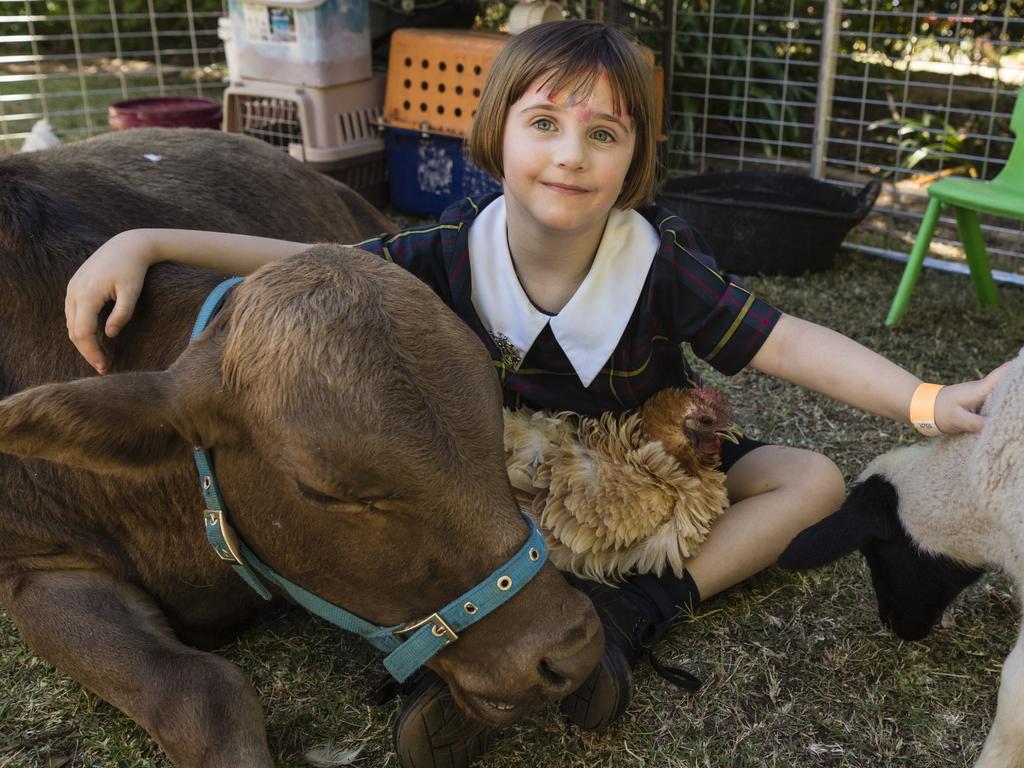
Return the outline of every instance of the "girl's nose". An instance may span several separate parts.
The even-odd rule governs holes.
[[[561,138],[554,158],[559,167],[574,170],[581,168],[585,165],[586,153],[581,139],[566,132]]]

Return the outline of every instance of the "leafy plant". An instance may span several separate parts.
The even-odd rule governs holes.
[[[884,142],[896,147],[899,165],[909,170],[914,169],[927,160],[940,161],[944,158],[963,154],[968,136],[966,128],[957,129],[935,113],[925,112],[918,120],[901,114],[889,95],[890,118],[873,122],[868,126],[867,131],[889,130]],[[941,174],[965,173],[976,179],[978,173],[972,162],[966,161],[954,167],[942,169]]]

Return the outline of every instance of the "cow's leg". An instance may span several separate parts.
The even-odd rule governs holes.
[[[995,719],[975,768],[1024,768],[1024,625],[1017,642],[1003,666]]]
[[[266,742],[263,712],[253,688],[237,667],[221,657],[185,646],[176,638],[153,600],[136,588],[96,571],[38,571],[20,576],[3,590],[5,606],[27,643],[46,660],[130,716],[151,734],[177,768],[269,768],[273,765]]]

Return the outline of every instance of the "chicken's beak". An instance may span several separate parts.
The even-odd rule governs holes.
[[[722,439],[737,445],[742,434],[742,430],[737,425],[733,424],[727,430],[716,431],[715,435]]]

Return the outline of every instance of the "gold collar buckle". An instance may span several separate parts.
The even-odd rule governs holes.
[[[238,537],[234,529],[228,521],[223,510],[217,510],[205,509],[204,514],[205,523],[208,530],[215,530],[219,532],[221,541],[214,546],[217,555],[224,561],[238,565],[245,565],[240,549]]]
[[[412,633],[424,626],[428,624],[432,624],[431,633],[436,637],[445,639],[445,645],[448,645],[458,640],[458,636],[438,613],[434,613],[414,623],[408,624],[392,632],[400,640],[405,640],[404,636]]]

